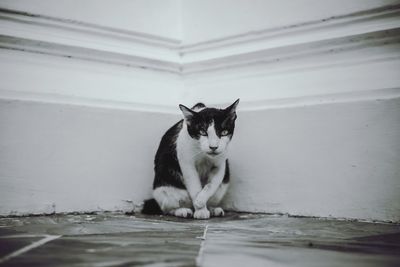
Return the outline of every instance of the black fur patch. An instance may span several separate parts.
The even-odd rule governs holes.
[[[222,183],[226,183],[225,184],[229,183],[230,179],[230,172],[228,158],[226,161],[225,172],[224,177]]]
[[[183,119],[173,126],[166,132],[162,138],[158,149],[156,154],[154,163],[155,177],[153,184],[153,190],[161,186],[173,186],[182,189],[186,189],[182,181],[182,174],[179,163],[177,158],[176,145],[176,140],[181,129],[183,124]]]
[[[142,211],[143,214],[153,215],[157,215],[162,214],[162,211],[160,207],[156,201],[155,199],[148,199],[150,200],[145,200],[144,205]]]

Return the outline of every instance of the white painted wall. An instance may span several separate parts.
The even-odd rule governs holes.
[[[400,145],[400,88],[396,95],[388,99],[355,99],[349,102],[341,101],[321,104],[317,102],[305,104],[297,103],[278,107],[268,106],[251,111],[239,112],[236,131],[231,150],[232,184],[225,206],[234,210],[246,210],[255,212],[286,213],[297,215],[350,218],[359,218],[370,220],[400,221]]]
[[[206,0],[201,1],[195,0],[182,0],[183,43],[187,45],[228,37],[228,36],[239,35],[251,32],[283,27],[300,23],[320,20],[336,16],[379,7],[392,4],[398,4],[399,0],[355,0],[351,1],[345,0],[303,0],[291,1],[269,0],[218,0],[220,1]]]
[[[9,9],[22,11],[40,15],[85,22],[108,27],[130,31],[138,32],[177,40],[181,40],[180,7],[180,0],[119,0],[115,1],[103,0],[87,0],[83,1],[77,0],[1,0],[0,7]]]
[[[137,203],[150,196],[153,176],[153,158],[164,130],[177,120],[178,116],[161,113],[108,109],[71,105],[9,100],[0,100],[0,183],[0,215],[20,214],[104,210],[132,210],[133,206],[132,202]]]
[[[230,209],[254,212],[285,212],[298,215],[323,216],[400,221],[399,124],[400,105],[399,54],[399,8],[364,13],[313,23],[316,20],[396,3],[390,0],[346,1],[190,1],[121,1],[119,5],[106,1],[5,1],[0,1],[0,7],[25,11],[74,21],[25,16],[17,13],[2,13],[0,24],[0,126],[0,215],[101,210],[129,210],[149,195],[153,176],[153,157],[161,136],[179,118],[178,103],[190,105],[200,100],[210,104],[228,103],[240,96],[239,119],[231,153],[233,183],[225,204]],[[284,27],[307,21],[312,23],[290,28]],[[268,29],[282,27],[271,35]],[[118,27],[118,32],[104,27]]]
[[[315,101],[307,103],[291,101],[275,106],[273,102],[252,108],[247,103],[239,109],[237,126],[231,149],[232,184],[224,205],[227,209],[254,212],[288,213],[298,215],[364,219],[369,220],[400,221],[400,186],[399,173],[400,148],[398,142],[400,135],[400,90],[396,89],[384,98],[371,97],[350,99],[346,97],[326,102]],[[175,122],[180,119],[180,115],[155,112],[92,107],[13,100],[0,100],[0,177],[0,215],[103,210],[130,210],[150,195],[153,176],[153,158],[162,134]]]

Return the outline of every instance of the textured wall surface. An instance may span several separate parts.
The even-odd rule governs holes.
[[[361,218],[369,220],[377,219],[391,221],[400,221],[400,149],[399,145],[400,135],[400,97],[391,99],[369,100],[362,101],[285,107],[243,112],[239,114],[236,134],[231,151],[231,160],[233,179],[230,195],[226,200],[226,206],[235,210],[250,210],[256,212],[284,213],[313,216],[352,218]]]
[[[177,116],[167,114],[131,111],[34,102],[8,101],[0,100],[0,124],[2,125],[0,133],[0,189],[0,214],[18,214],[108,210],[132,210],[134,203],[139,203],[145,198],[150,196],[153,177],[153,158],[164,129],[177,120]]]

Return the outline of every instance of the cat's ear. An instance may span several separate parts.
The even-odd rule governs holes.
[[[240,99],[237,99],[235,102],[225,109],[225,112],[229,115],[227,116],[234,120],[235,118],[236,120],[236,109],[239,103]]]
[[[184,117],[187,122],[190,122],[193,117],[193,116],[197,113],[187,107],[181,104],[180,103],[179,107],[182,112]]]
[[[227,111],[229,113],[235,113],[236,111],[236,107],[238,106],[240,99],[237,99],[235,102],[225,109],[225,111]]]
[[[227,116],[225,120],[223,121],[222,125],[224,128],[226,124],[234,122],[237,117],[236,112],[236,108],[239,103],[240,99],[237,99],[236,101],[224,110],[227,114]]]

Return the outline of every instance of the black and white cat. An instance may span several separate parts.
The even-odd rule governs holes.
[[[163,213],[179,217],[193,217],[197,219],[207,219],[211,216],[224,216],[224,211],[219,205],[228,188],[230,178],[227,151],[234,132],[236,116],[236,109],[239,99],[225,109],[208,108],[202,103],[198,103],[191,110],[183,105],[179,105],[184,118],[169,129],[162,138],[155,157],[155,177],[153,185],[153,195],[154,199],[145,201],[142,212],[149,214]]]

